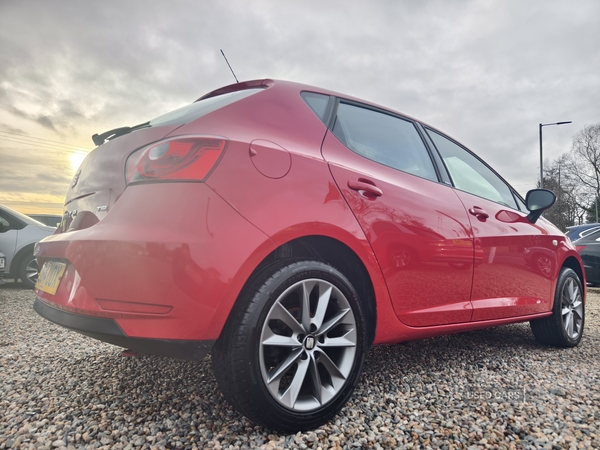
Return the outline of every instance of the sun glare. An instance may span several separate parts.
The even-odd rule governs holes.
[[[76,152],[78,153],[72,153],[69,157],[72,167],[74,172],[77,171],[83,161],[87,155],[84,153]]]

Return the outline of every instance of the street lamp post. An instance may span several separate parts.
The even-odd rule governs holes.
[[[556,125],[569,124],[573,122],[571,121],[562,121],[564,122],[560,122],[544,124],[540,123],[539,126],[539,135],[540,157],[540,188],[544,189],[543,176],[543,157],[542,134],[542,127],[547,126]]]

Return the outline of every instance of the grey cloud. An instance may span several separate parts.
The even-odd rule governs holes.
[[[38,123],[44,127],[54,131],[57,131],[52,121],[48,116],[42,115],[37,116],[35,115],[28,114],[20,109],[11,104],[7,104],[3,109],[19,117],[29,119]]]
[[[21,148],[19,144],[4,141],[0,141],[0,159],[1,163],[0,192],[11,193],[32,193],[57,195],[61,197],[65,195],[67,186],[71,179],[73,171],[70,165],[60,154],[50,150],[31,148]]]
[[[9,125],[2,123],[0,123],[0,131],[3,131],[15,134],[19,134],[24,135],[28,134],[27,132],[19,128],[13,127]]]
[[[51,119],[47,116],[40,116],[35,119],[40,125],[41,125],[49,129],[57,131]]]
[[[600,88],[600,59],[596,48],[600,33],[595,21],[600,15],[600,2],[583,0],[575,6],[556,0],[543,2],[499,1],[453,1],[431,0],[416,2],[309,1],[305,2],[244,1],[220,2],[175,1],[167,3],[138,1],[81,2],[72,0],[49,2],[39,0],[31,2],[3,2],[0,8],[0,81],[2,107],[13,114],[58,130],[61,136],[77,136],[82,127],[93,127],[98,132],[117,126],[137,124],[193,100],[208,91],[234,81],[218,49],[223,48],[239,79],[274,77],[315,84],[388,106],[433,124],[474,149],[520,190],[535,185],[538,161],[537,123],[573,119],[571,128],[549,130],[543,146],[548,157],[555,157],[570,147],[570,136],[586,124],[600,122],[600,106],[592,97]],[[37,112],[23,109],[23,105],[39,104]]]

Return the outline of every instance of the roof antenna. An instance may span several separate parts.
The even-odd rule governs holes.
[[[239,82],[235,74],[224,53],[222,49],[220,49],[221,52],[224,58],[232,73],[236,81],[236,83],[240,83]]]

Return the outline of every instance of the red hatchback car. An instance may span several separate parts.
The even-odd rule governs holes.
[[[404,115],[364,101],[319,88],[284,81],[260,80],[235,84],[211,92],[194,103],[137,126],[120,128],[93,137],[98,147],[88,155],[68,190],[61,227],[35,248],[41,271],[36,290],[35,311],[49,320],[89,336],[143,353],[199,360],[211,351],[214,372],[224,396],[249,419],[281,431],[315,428],[335,415],[351,396],[360,375],[365,355],[372,345],[411,340],[529,320],[535,337],[542,343],[570,347],[580,343],[584,325],[585,278],[580,257],[569,240],[540,214],[554,203],[554,194],[544,190],[530,190],[525,200],[476,155],[436,129]]]

